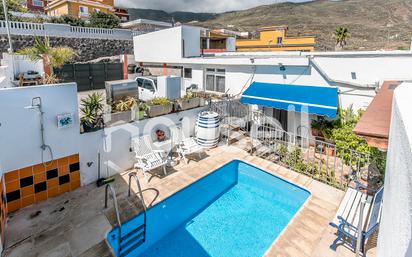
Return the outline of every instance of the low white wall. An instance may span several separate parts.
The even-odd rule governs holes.
[[[2,66],[5,66],[5,74],[7,81],[14,81],[17,76],[22,73],[29,71],[35,71],[42,75],[44,74],[43,61],[41,60],[34,62],[29,60],[27,56],[17,55],[11,55],[3,52],[1,63]],[[14,85],[11,83],[4,83],[5,87],[9,87]]]
[[[79,129],[77,95],[77,88],[75,83],[68,83],[66,84],[0,89],[0,161],[2,169],[5,172],[37,164],[42,162],[41,155],[40,116],[37,111],[23,108],[31,105],[32,98],[40,96],[42,101],[42,107],[44,114],[44,125],[45,143],[52,148],[54,159],[78,153]],[[69,113],[73,114],[74,123],[72,127],[59,129],[57,126],[57,115],[65,113]],[[45,159],[50,160],[49,152],[45,152]]]
[[[36,111],[24,108],[31,105],[32,98],[40,96],[42,100],[42,107],[44,114],[44,127],[45,143],[52,148],[54,159],[78,153],[80,154],[80,168],[82,186],[96,181],[98,174],[98,166],[97,155],[101,153],[101,176],[111,175],[132,168],[135,161],[130,149],[131,137],[152,133],[160,124],[168,127],[181,126],[186,135],[193,135],[197,116],[199,112],[207,109],[207,107],[202,107],[185,111],[112,127],[92,133],[80,134],[77,93],[77,88],[75,83],[55,85],[0,89],[0,149],[0,172],[6,172],[37,164],[42,162],[41,153],[40,115]],[[72,127],[59,129],[57,125],[57,114],[73,113],[74,123]],[[50,160],[49,152],[45,152],[45,160]]]
[[[46,36],[53,37],[84,38],[112,39],[119,40],[132,40],[132,31],[127,29],[111,29],[99,28],[83,27],[71,26],[66,24],[44,23],[39,23],[21,22],[11,21],[9,23],[10,33],[13,35]],[[0,34],[7,34],[7,26],[5,20],[0,20]]]
[[[203,107],[176,113],[174,113],[158,117],[107,128],[103,130],[91,133],[85,133],[80,136],[79,147],[81,162],[81,177],[82,185],[90,184],[98,179],[98,153],[100,153],[101,159],[100,168],[102,176],[112,175],[132,168],[135,161],[134,156],[130,149],[131,138],[133,137],[151,133],[156,127],[162,124],[169,127],[177,126],[182,126],[185,135],[193,135],[197,116],[199,112],[207,109],[207,107]],[[87,163],[91,164],[90,168]]]
[[[412,256],[412,152],[412,117],[410,113],[412,109],[412,104],[410,100],[412,96],[412,83],[404,83],[395,90],[393,101],[391,125],[390,130],[385,179],[385,184],[381,222],[379,232],[377,254],[378,257],[401,257]]]

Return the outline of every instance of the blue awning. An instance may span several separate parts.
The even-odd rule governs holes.
[[[265,83],[253,82],[244,92],[241,97],[241,103],[248,104],[253,104],[261,106],[270,107],[278,109],[289,110],[293,109],[297,112],[302,112],[335,118],[337,114],[338,102],[338,93],[337,88],[332,87],[309,86]]]

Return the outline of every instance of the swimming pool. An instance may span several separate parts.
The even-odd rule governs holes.
[[[143,214],[138,215],[122,225],[121,229],[122,235],[136,235],[127,236],[127,240],[123,242],[120,256],[151,256],[161,257],[170,256],[205,257],[248,256],[246,257],[262,256],[272,243],[279,235],[310,195],[308,191],[268,173],[258,168],[241,161],[236,160],[230,162],[203,178],[147,210],[146,237],[143,243],[144,234],[135,232],[142,226],[144,218]],[[119,246],[117,239],[118,227],[108,233],[107,240],[116,254]],[[135,244],[140,239],[141,243]]]

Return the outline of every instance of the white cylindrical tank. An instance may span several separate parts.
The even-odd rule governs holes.
[[[220,133],[220,118],[218,113],[209,111],[205,111],[198,114],[196,125],[196,140],[198,144],[206,148],[216,147],[219,141]]]

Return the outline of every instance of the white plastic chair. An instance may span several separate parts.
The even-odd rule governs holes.
[[[171,129],[172,137],[172,141],[173,143],[176,147],[176,151],[181,158],[185,161],[186,165],[188,164],[188,161],[186,156],[191,154],[198,153],[199,157],[200,158],[201,158],[201,154],[206,150],[201,146],[199,145],[193,137],[185,137],[183,132],[180,128],[176,127]]]
[[[134,151],[137,162],[134,164],[134,168],[142,170],[146,180],[148,183],[148,179],[146,173],[159,167],[163,167],[163,171],[165,175],[167,175],[166,168],[167,160],[167,156],[164,150],[158,149],[154,146],[151,139],[149,135],[145,135],[140,137],[132,138],[132,150]]]

